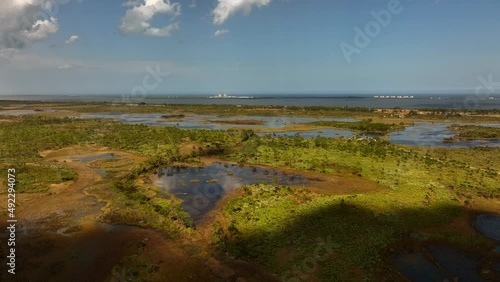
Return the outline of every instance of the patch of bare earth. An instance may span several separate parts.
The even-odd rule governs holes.
[[[125,281],[123,275],[129,277],[130,273],[124,265],[117,273],[117,266],[124,256],[137,253],[136,243],[147,239],[149,243],[141,253],[148,261],[156,266],[149,276],[154,281],[215,281],[217,278],[201,260],[191,256],[169,239],[165,238],[156,231],[138,228],[116,228],[98,223],[97,219],[101,214],[102,204],[98,203],[95,198],[85,195],[84,189],[101,180],[101,176],[85,164],[70,159],[74,157],[112,153],[140,161],[142,157],[123,152],[112,151],[102,148],[73,147],[55,151],[43,152],[44,162],[63,162],[78,174],[78,179],[69,183],[53,185],[48,193],[26,194],[19,194],[17,198],[18,207],[16,211],[17,227],[16,261],[17,265],[15,278],[4,271],[0,275],[0,281]],[[5,231],[6,217],[3,213],[0,228]],[[1,200],[6,202],[6,196],[2,195]]]

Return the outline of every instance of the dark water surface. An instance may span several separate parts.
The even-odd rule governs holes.
[[[144,99],[137,97],[130,97],[126,95],[75,95],[71,96],[67,95],[24,95],[0,96],[0,100],[40,101],[45,102],[100,102],[123,103],[139,103],[144,102],[150,104],[196,104],[209,105],[213,104],[232,105],[253,105],[266,106],[270,105],[287,106],[314,106],[339,107],[392,108],[396,107],[405,108],[420,108],[477,109],[496,109],[500,108],[500,97],[491,97],[495,99],[481,99],[473,94],[467,95],[421,95],[415,94],[415,99],[385,99],[373,98],[374,95],[309,95],[305,94],[295,95],[248,95],[256,97],[253,99],[209,99],[207,95],[189,96],[185,95],[157,96],[150,95]],[[384,94],[387,95],[401,95],[399,94]]]
[[[276,170],[249,166],[242,166],[231,164],[214,163],[214,164],[202,167],[169,167],[162,169],[159,173],[159,178],[155,181],[155,185],[159,186],[162,191],[168,192],[183,200],[182,206],[191,216],[195,221],[198,220],[215,206],[217,202],[227,194],[244,185],[260,183],[276,183],[280,185],[284,185],[305,186],[316,180],[311,180],[302,175],[294,174],[288,174],[284,172]]]
[[[448,281],[452,281],[452,276],[449,272],[444,269],[433,263],[422,253],[412,253],[408,251],[404,251],[397,255],[394,261],[395,265],[398,270],[412,281],[445,281],[446,278]]]
[[[425,247],[427,255],[422,252],[415,252],[403,251],[394,258],[394,264],[401,273],[412,281],[416,282],[439,281],[454,281],[454,278],[458,278],[458,281],[477,282],[484,282],[488,281],[483,278],[479,275],[480,267],[480,259],[457,249],[446,246],[436,245],[429,245]]]
[[[81,156],[77,157],[73,157],[70,159],[75,160],[85,163],[91,162],[96,160],[105,159],[115,158],[118,156],[112,153],[105,153],[103,154],[97,155]]]
[[[488,214],[481,214],[476,217],[474,224],[474,225],[477,230],[484,235],[499,242],[500,242],[500,215]]]

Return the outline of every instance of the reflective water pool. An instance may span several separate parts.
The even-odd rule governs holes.
[[[104,153],[106,154],[94,155],[85,156],[73,157],[70,159],[75,160],[85,163],[91,162],[96,160],[105,159],[114,158],[118,157],[114,154],[112,153]]]
[[[431,281],[457,281],[453,279],[460,281],[470,281],[479,282],[488,281],[479,275],[480,268],[479,259],[459,250],[447,246],[435,245],[427,245],[424,251],[417,252],[403,251],[394,258],[394,265],[402,274],[412,281],[418,282]]]
[[[102,114],[87,114],[80,116],[84,118],[108,118],[120,120],[121,122],[129,124],[144,124],[154,126],[173,126],[184,129],[220,129],[225,130],[231,128],[246,128],[250,129],[255,128],[278,128],[292,125],[298,123],[304,123],[318,121],[331,121],[354,122],[357,120],[349,118],[308,118],[286,117],[245,116],[231,117],[220,117],[213,115],[195,115],[193,114],[178,118],[163,118],[163,114],[133,114],[111,113],[104,113]],[[253,120],[262,122],[262,124],[254,125],[217,123],[217,122],[240,121],[242,120]]]
[[[412,281],[445,281],[445,279],[451,280],[451,274],[444,269],[433,263],[421,252],[416,253],[412,253],[408,251],[403,251],[395,257],[394,262],[397,269],[404,275]]]
[[[232,128],[245,128],[249,129],[262,128],[272,129],[276,128],[278,130],[258,134],[263,135],[269,134],[277,136],[292,136],[297,135],[307,138],[311,138],[320,136],[330,138],[347,138],[359,136],[362,137],[380,137],[380,134],[373,134],[359,133],[347,130],[328,128],[305,131],[291,131],[283,132],[281,128],[287,126],[292,126],[295,124],[311,122],[323,120],[326,121],[334,121],[355,122],[355,119],[329,118],[305,118],[283,117],[248,116],[242,117],[219,117],[212,115],[189,115],[179,118],[166,119],[161,117],[164,114],[135,114],[106,113],[102,114],[91,114],[83,115],[84,118],[107,118],[116,119],[124,123],[133,124],[143,124],[153,126],[173,126],[184,129],[217,129],[224,130]],[[500,147],[500,139],[492,140],[477,140],[454,142],[443,142],[442,139],[454,136],[456,134],[447,128],[453,123],[435,122],[417,122],[401,131],[397,131],[387,134],[387,140],[393,143],[406,145],[459,148],[466,147],[485,146]],[[226,124],[207,122],[208,121],[233,121],[236,120],[253,120],[262,121],[262,124],[258,125]],[[494,123],[477,124],[477,125],[500,127],[500,124]]]
[[[276,170],[264,168],[248,166],[241,166],[230,164],[215,163],[208,166],[200,167],[169,167],[162,169],[158,172],[158,179],[154,182],[162,191],[170,193],[183,200],[182,206],[191,216],[195,221],[199,219],[214,207],[219,200],[225,195],[244,185],[260,183],[276,183],[282,185],[305,186],[316,180],[312,180],[302,175],[294,174],[288,174],[284,172]]]
[[[490,238],[500,242],[500,215],[488,214],[481,214],[476,217],[474,224],[474,225],[477,230],[484,235]]]

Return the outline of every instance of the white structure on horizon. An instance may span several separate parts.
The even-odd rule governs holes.
[[[384,99],[392,99],[390,98],[395,99],[414,99],[414,96],[400,96],[402,95],[394,96],[387,96],[381,95],[379,96],[373,96],[373,98]]]
[[[207,98],[218,99],[248,99],[253,98],[255,97],[245,96],[234,96],[228,95],[225,93],[220,93],[214,96],[210,96]]]

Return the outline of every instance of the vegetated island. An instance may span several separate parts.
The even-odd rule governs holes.
[[[464,125],[454,124],[447,127],[453,131],[457,133],[454,137],[443,138],[443,142],[457,142],[461,140],[483,140],[500,139],[500,128],[498,127],[483,126],[477,125]]]
[[[379,133],[384,134],[393,131],[399,131],[405,129],[405,125],[402,123],[399,124],[393,123],[392,124],[376,122],[372,122],[372,119],[369,119],[356,122],[351,122],[329,121],[317,121],[305,124],[323,127],[328,127],[340,129],[346,129],[359,132],[368,133]]]
[[[226,124],[239,125],[261,125],[265,123],[265,121],[261,120],[255,120],[249,119],[247,120],[208,120],[205,122],[210,123]]]
[[[162,115],[161,118],[166,119],[173,119],[184,118],[185,116],[185,114],[174,114],[170,115]]]

